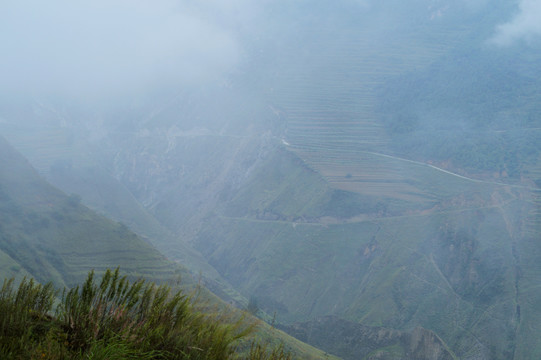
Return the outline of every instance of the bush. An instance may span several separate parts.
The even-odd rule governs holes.
[[[79,359],[94,360],[103,359],[156,359],[225,360],[234,358],[286,360],[291,358],[282,348],[270,349],[252,342],[247,358],[235,353],[238,343],[255,328],[242,317],[204,312],[201,304],[181,291],[174,292],[166,285],[159,286],[141,279],[131,283],[125,276],[121,277],[118,269],[114,271],[107,270],[98,286],[94,280],[94,272],[90,273],[82,286],[64,291],[52,317],[53,304],[58,294],[50,282],[43,286],[25,278],[15,290],[14,279],[5,280],[0,293],[0,359]]]

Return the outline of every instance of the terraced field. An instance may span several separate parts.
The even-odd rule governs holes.
[[[43,174],[50,170],[51,166],[58,164],[64,160],[72,159],[77,155],[78,163],[91,162],[89,157],[82,156],[83,152],[78,147],[70,129],[54,126],[42,127],[38,129],[33,129],[20,124],[0,124],[0,130],[4,134],[8,135],[12,143],[16,144],[17,149],[25,154],[39,173]]]
[[[305,59],[277,74],[271,95],[273,103],[285,113],[287,121],[284,143],[310,166],[322,175],[336,188],[364,194],[381,195],[422,202],[431,201],[433,195],[415,184],[431,172],[420,166],[405,165],[395,160],[375,155],[367,152],[388,153],[389,139],[375,111],[378,89],[387,79],[400,74],[427,66],[438,57],[444,55],[464,33],[459,29],[449,33],[448,29],[435,28],[441,34],[432,34],[433,38],[420,38],[417,32],[407,32],[391,37],[357,28],[351,28],[335,36],[331,36],[321,29],[315,34],[313,43],[307,45],[309,56]],[[435,39],[439,36],[454,40],[443,43]]]
[[[80,204],[78,198],[68,196],[53,187],[40,178],[23,157],[8,146],[4,140],[0,137],[0,148],[1,152],[0,165],[3,170],[0,174],[0,185],[2,200],[0,204],[0,222],[2,226],[0,236],[0,252],[2,256],[40,281],[53,281],[59,285],[73,284],[83,279],[90,270],[102,271],[106,268],[121,266],[125,272],[137,275],[144,275],[153,280],[170,279],[176,276],[175,271],[185,272],[185,270],[175,265],[147,243],[128,230],[125,226],[107,219],[93,212]]]

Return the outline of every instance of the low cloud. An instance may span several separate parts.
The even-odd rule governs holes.
[[[507,46],[519,40],[524,40],[529,42],[540,36],[541,36],[541,0],[521,0],[519,4],[519,12],[513,17],[511,21],[497,27],[496,32],[490,42],[491,43],[501,46]]]
[[[241,51],[234,27],[238,20],[234,16],[242,16],[236,7],[242,7],[244,1],[236,0],[227,5],[218,6],[219,1],[208,1],[205,6],[193,5],[200,2],[164,0],[149,1],[141,0],[98,0],[81,2],[69,0],[19,0],[3,3],[0,8],[0,93],[92,97],[109,96],[114,94],[138,91],[157,86],[180,84],[200,83],[218,78],[229,71],[238,62]]]

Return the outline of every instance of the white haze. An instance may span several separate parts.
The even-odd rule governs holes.
[[[245,53],[243,44],[247,37],[258,39],[257,32],[262,30],[262,20],[266,19],[265,6],[270,3],[278,12],[291,5],[270,0],[210,0],[202,1],[180,0],[100,0],[84,1],[62,0],[5,0],[0,6],[0,97],[54,96],[59,99],[100,99],[141,93],[155,88],[219,82],[241,62]],[[497,28],[492,42],[501,45],[509,44],[519,39],[529,39],[541,34],[541,0],[522,0],[518,14],[507,23]],[[468,11],[481,12],[490,5],[490,0],[456,0]],[[374,0],[342,0],[368,12],[379,4]],[[376,23],[372,32],[377,36],[377,26],[392,28],[392,16]],[[280,24],[272,23],[273,28],[281,28]],[[305,0],[297,3],[310,4]]]
[[[133,0],[103,0],[83,1],[61,0],[19,0],[2,2],[0,9],[0,95],[31,96],[47,95],[62,98],[98,98],[165,85],[201,83],[224,75],[238,63],[241,52],[237,32],[251,17],[251,8],[246,1],[239,0],[227,2],[217,1],[198,2],[165,0],[155,1]]]
[[[530,42],[535,40],[541,36],[541,0],[521,0],[519,6],[519,12],[514,16],[510,22],[500,25],[496,30],[496,34],[491,40],[492,43],[502,46],[507,46],[519,40],[523,40]]]

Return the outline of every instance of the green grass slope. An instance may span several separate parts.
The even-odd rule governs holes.
[[[279,321],[288,322],[302,321],[332,314],[367,325],[406,330],[418,325],[435,332],[460,357],[474,355],[502,359],[509,358],[520,340],[516,329],[522,315],[516,306],[520,299],[517,286],[521,266],[530,266],[516,257],[516,248],[522,238],[521,213],[531,207],[521,199],[528,194],[523,188],[465,179],[414,163],[408,170],[412,179],[418,178],[439,196],[431,198],[432,204],[429,208],[410,202],[394,203],[388,199],[337,190],[290,152],[283,148],[267,158],[268,163],[261,167],[238,193],[207,217],[201,229],[194,238],[194,243],[216,269],[247,297],[254,297],[261,308],[268,313],[277,312]]]
[[[203,275],[207,286],[227,301],[231,301],[245,307],[247,301],[230,286],[204,258],[178,235],[158,221],[150,211],[142,205],[129,188],[113,176],[114,164],[105,156],[107,152],[78,135],[74,128],[59,128],[57,114],[53,114],[52,120],[43,114],[43,104],[33,104],[42,111],[28,114],[24,110],[30,105],[26,104],[18,109],[8,108],[12,111],[10,119],[20,116],[28,116],[32,123],[8,121],[0,126],[15,146],[51,184],[69,194],[77,194],[83,204],[111,219],[121,222],[146,241],[150,243],[169,258],[182,264],[195,276]],[[178,214],[177,209],[164,209],[164,213]],[[172,217],[172,224],[179,222],[177,217]]]
[[[99,215],[82,205],[79,197],[66,195],[44,181],[22,156],[10,147],[5,140],[0,139],[0,166],[0,186],[1,250],[24,270],[39,281],[53,281],[59,285],[71,285],[82,279],[89,270],[94,269],[100,271],[108,267],[119,266],[132,275],[144,275],[152,279],[170,279],[180,274],[180,267],[175,266],[149,244],[142,240],[124,226]],[[13,274],[7,273],[3,276],[8,276]]]

